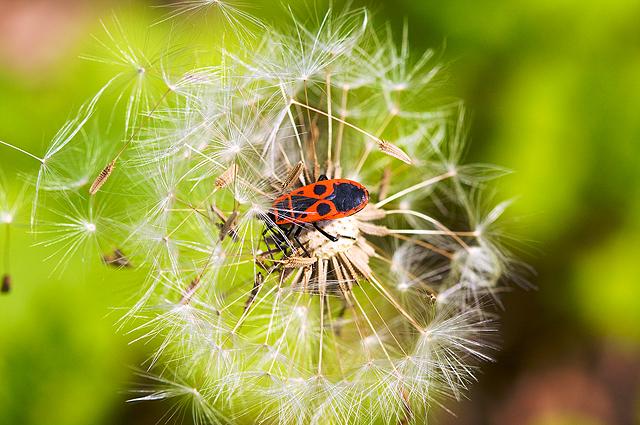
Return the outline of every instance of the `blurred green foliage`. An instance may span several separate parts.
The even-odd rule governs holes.
[[[522,256],[538,270],[538,293],[522,293],[520,302],[533,303],[534,318],[505,307],[512,320],[506,325],[507,353],[538,351],[536,344],[558,331],[538,328],[540,336],[524,335],[518,325],[535,320],[550,328],[562,320],[561,335],[578,334],[578,347],[615,342],[635,352],[640,344],[640,121],[640,2],[630,0],[586,1],[451,1],[399,0],[392,2],[369,2],[380,25],[387,19],[398,32],[407,21],[413,49],[447,46],[441,49],[451,82],[442,91],[466,100],[472,113],[470,157],[475,160],[497,163],[516,171],[504,181],[499,196],[518,198],[509,215],[517,221],[514,230]],[[130,368],[143,360],[143,347],[131,348],[113,325],[119,313],[108,314],[111,307],[125,305],[136,277],[106,271],[98,264],[72,263],[62,276],[51,275],[52,262],[43,261],[48,252],[31,246],[35,238],[28,233],[28,205],[24,207],[11,249],[14,291],[0,300],[0,424],[94,424],[121,423],[124,417],[139,423],[154,423],[158,418],[141,418],[124,406],[127,386],[134,378]],[[78,59],[79,54],[97,49],[88,34],[101,32],[93,17],[81,36],[52,66],[27,73],[5,66],[0,67],[0,138],[38,154],[65,119],[103,84],[111,73],[102,65]],[[17,193],[22,184],[18,173],[36,171],[37,162],[0,146],[0,169],[10,183],[10,192]],[[135,31],[141,34],[159,12],[138,5],[115,10],[117,16],[137,23]],[[256,2],[249,11],[273,20],[286,19],[265,1]],[[187,36],[198,38],[198,26],[194,25]],[[109,15],[107,8],[99,8],[94,15]],[[323,9],[321,0],[310,11]],[[475,423],[486,423],[489,419],[477,417]]]

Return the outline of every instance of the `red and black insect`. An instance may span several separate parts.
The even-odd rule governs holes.
[[[341,237],[353,239],[352,237],[337,235],[330,235],[319,226],[318,222],[333,220],[351,216],[364,208],[369,201],[369,194],[366,188],[361,184],[352,180],[344,179],[329,179],[322,174],[317,182],[304,186],[282,195],[274,200],[272,206],[272,211],[269,215],[269,222],[273,224],[267,226],[265,233],[270,230],[283,236],[289,236],[294,229],[296,229],[292,237],[302,246],[297,238],[304,227],[310,225],[334,243]],[[289,225],[289,229],[282,228]]]

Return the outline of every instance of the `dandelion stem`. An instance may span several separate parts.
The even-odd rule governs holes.
[[[139,127],[131,136],[118,152],[112,160],[99,174],[95,179],[89,190],[90,195],[95,195],[107,181],[111,175],[115,167],[117,162],[121,156],[133,141],[140,133],[143,127]],[[154,113],[171,90],[169,88],[161,97],[153,108],[148,114],[149,118]]]
[[[407,268],[403,267],[401,271],[414,281],[419,281],[421,285],[420,287],[426,290],[430,295],[435,296],[439,293],[433,288],[425,282],[418,276],[417,276],[409,270]],[[395,267],[399,267],[398,263],[384,256],[380,255],[376,258],[380,259],[391,266]]]
[[[341,174],[341,151],[345,125],[344,124],[346,116],[346,112],[348,97],[349,89],[346,85],[342,90],[341,102],[340,119],[338,120],[339,124],[338,134],[336,143],[335,156],[335,168],[337,172]],[[334,177],[341,177],[341,175],[333,175],[335,173],[330,173]]]
[[[333,120],[329,119],[327,125],[328,123],[328,134],[327,157],[327,166],[332,168],[332,155],[333,133]],[[328,115],[332,117],[332,103],[331,80],[331,74],[327,71],[326,78],[327,106]]]
[[[434,245],[419,239],[412,238],[399,234],[390,234],[392,237],[421,246],[427,249],[437,253],[441,255],[450,259],[453,259],[453,254],[443,249],[439,248]]]
[[[365,290],[363,293],[367,299],[370,304],[372,308],[380,319],[382,323],[386,329],[389,335],[392,337],[400,351],[406,356],[407,354],[394,333],[390,330],[388,323],[384,319],[374,300],[372,300],[369,296]]]
[[[303,84],[304,90],[305,100],[306,104],[309,104],[308,89],[307,79],[306,81],[305,79]],[[309,109],[306,109],[307,115],[307,119],[309,123],[310,126],[311,124],[311,117]]]
[[[373,149],[373,145],[367,143],[365,150],[358,163],[355,169],[354,175],[358,175],[366,162]],[[378,130],[377,130],[375,134],[379,138],[396,115],[391,113],[388,113],[385,119]]]
[[[305,170],[308,170],[308,168],[305,161],[303,147],[302,149],[302,144],[295,120],[291,111],[291,103],[286,108],[287,114],[290,120],[300,152],[301,161],[305,164]],[[282,94],[286,99],[286,93],[282,86]],[[309,178],[309,176],[306,177]]]
[[[339,345],[337,339],[338,332],[335,325],[335,320],[333,317],[331,305],[330,301],[330,297],[327,297],[327,308],[329,323],[330,328],[333,342],[333,346],[336,354],[336,360],[338,368],[340,375],[344,373],[343,371],[342,362]]]
[[[297,101],[297,100],[291,98],[291,103],[296,104],[327,117],[333,120],[335,120],[349,127],[373,140],[378,143],[381,148],[384,147],[387,152],[389,151],[388,147],[390,144],[369,132],[359,127],[344,120],[331,115],[321,110]],[[403,152],[397,147],[393,150],[396,152],[393,156],[401,160],[406,163],[411,163],[411,159]]]
[[[277,287],[276,298],[272,306],[270,315],[269,319],[269,323],[265,337],[264,344],[267,345],[270,337],[273,331],[273,326],[277,309],[280,304],[281,291],[284,278],[284,274],[281,274]],[[302,269],[298,269],[297,275],[300,275],[302,273]],[[296,280],[295,276],[293,280]]]
[[[444,180],[451,177],[455,176],[456,172],[451,171],[424,181],[417,184],[394,194],[374,205],[376,208],[380,208],[385,205],[399,198],[411,193],[415,191],[429,186]]]
[[[322,375],[323,346],[324,341],[323,340],[325,331],[324,330],[324,318],[325,296],[324,289],[320,288],[320,337],[319,343],[318,364],[318,371],[317,369],[318,376]]]
[[[212,249],[210,254],[204,266],[191,286],[188,291],[188,297],[185,296],[181,301],[181,304],[189,303],[195,293],[200,286],[202,279],[204,275],[208,269],[215,255],[216,251],[215,249]],[[168,239],[168,235],[166,238]]]
[[[355,295],[352,291],[352,298],[365,319],[372,333],[375,337],[384,353],[391,366],[395,372],[396,367],[382,340],[375,327],[368,316],[360,303],[355,296]]]
[[[13,145],[0,140],[0,144],[13,149],[22,153],[38,161],[42,164],[44,165],[45,163],[45,159],[39,157],[23,149]]]
[[[288,315],[287,322],[284,328],[281,333],[281,336],[278,341],[276,348],[276,352],[279,352],[285,340],[289,327],[293,320],[294,315]],[[274,356],[269,368],[268,372],[271,373],[276,361],[276,356]],[[294,304],[298,305],[303,294],[303,292],[299,292]]]
[[[430,217],[425,214],[415,211],[411,210],[389,210],[384,212],[388,215],[395,214],[403,214],[415,216],[423,219],[428,222],[433,224],[447,234],[457,241],[463,248],[468,249],[468,245],[458,236],[476,236],[476,232],[470,232],[472,234],[468,234],[469,232],[454,232],[449,229],[437,220]]]
[[[266,293],[264,297],[261,298],[256,301],[244,311],[231,333],[234,334],[240,327],[244,322],[248,316],[250,311],[259,305],[266,300],[269,295],[279,287],[274,286]],[[257,298],[260,292],[264,286],[264,284],[259,286],[258,292],[256,294],[254,299]]]
[[[118,152],[114,158],[112,162],[117,162],[118,160],[125,151],[133,141],[140,133],[142,127],[139,127],[137,131],[133,134],[131,136],[124,145]],[[149,117],[154,114],[166,97],[172,90],[168,88],[164,93],[157,102],[152,109],[147,115]]]
[[[359,317],[351,300],[352,291],[346,286],[344,282],[348,282],[347,277],[347,273],[343,265],[339,263],[336,257],[332,257],[331,259],[335,269],[341,291],[349,308],[353,312],[355,325],[361,341],[365,341],[365,337]],[[369,348],[366,344],[362,344],[368,361],[372,361],[372,356]]]
[[[387,229],[389,234],[403,234],[426,235],[447,235],[451,236],[455,235],[472,237],[478,234],[474,231],[464,231],[456,232],[441,230],[412,229]]]
[[[368,278],[389,301],[416,329],[417,330],[422,333],[424,332],[424,327],[419,324],[399,303],[373,275]]]
[[[175,234],[190,218],[193,213],[194,215],[194,213],[193,209],[189,214],[185,216],[181,222],[177,225],[164,237],[169,238]]]
[[[10,273],[10,244],[11,238],[10,223],[5,223],[5,233],[4,250],[3,265],[3,269],[6,274]]]

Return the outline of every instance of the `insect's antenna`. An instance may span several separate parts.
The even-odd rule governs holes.
[[[89,190],[90,195],[93,196],[98,192],[107,181],[113,172],[116,165],[119,159],[131,144],[140,134],[143,127],[141,125],[130,137],[114,157],[101,171],[95,179]],[[159,107],[166,97],[171,92],[171,88],[165,92],[147,115],[149,117],[151,117]]]
[[[261,216],[267,228],[265,232],[270,231],[275,235],[281,239],[287,246],[289,248],[293,249],[293,245],[291,241],[288,236],[288,232],[285,232],[280,226],[276,224],[275,219],[275,215],[272,211],[279,211],[281,210],[271,207],[270,209],[271,211]],[[282,250],[280,244],[276,243],[278,245],[278,249]],[[290,224],[295,225],[295,222]]]

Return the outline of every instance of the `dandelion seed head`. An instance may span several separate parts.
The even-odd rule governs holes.
[[[500,292],[510,257],[501,244],[496,224],[507,205],[502,203],[482,215],[473,194],[500,172],[464,162],[463,108],[424,104],[440,71],[431,50],[415,57],[409,49],[406,29],[400,39],[375,27],[367,10],[331,10],[305,22],[292,13],[291,24],[283,32],[261,25],[232,1],[200,0],[174,3],[165,19],[178,19],[210,8],[241,33],[252,27],[252,43],[243,43],[216,64],[208,57],[194,57],[187,69],[172,69],[169,54],[158,59],[132,45],[117,19],[97,41],[109,52],[105,61],[123,69],[118,82],[117,105],[104,105],[112,117],[122,110],[122,133],[108,138],[85,135],[85,125],[99,109],[102,91],[62,128],[41,162],[34,205],[49,209],[53,220],[39,224],[41,244],[53,249],[61,264],[76,253],[111,245],[131,254],[131,262],[145,277],[139,286],[140,296],[121,323],[135,339],[155,348],[144,368],[157,372],[154,389],[135,400],[175,399],[191,408],[196,423],[410,423],[446,397],[458,398],[473,381],[476,362],[489,360],[485,338],[493,328],[484,309],[485,295]],[[323,232],[308,224],[275,225],[275,199],[319,180],[321,174],[330,179],[348,178],[365,185],[371,202],[356,214],[315,223]],[[106,163],[111,165],[89,199],[86,187]],[[103,140],[126,140],[118,144],[88,151]],[[294,208],[307,209],[304,198]]]

